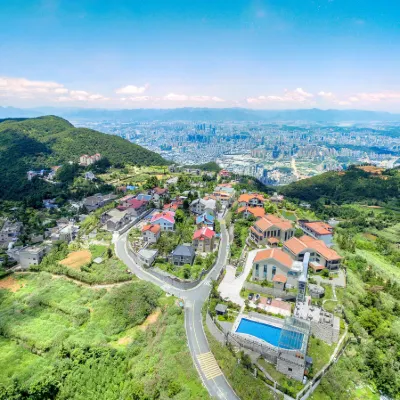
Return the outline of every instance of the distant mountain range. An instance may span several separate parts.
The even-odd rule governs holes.
[[[119,110],[107,109],[63,108],[46,107],[30,109],[22,109],[11,107],[0,107],[0,118],[7,118],[36,117],[50,114],[69,119],[99,121],[103,120],[134,121],[179,121],[202,122],[252,121],[275,122],[319,122],[323,123],[332,122],[369,122],[373,121],[394,122],[400,122],[400,114],[394,114],[386,112],[355,110],[327,110],[315,109],[279,110],[256,110],[240,108],[187,108],[165,109],[123,109]]]

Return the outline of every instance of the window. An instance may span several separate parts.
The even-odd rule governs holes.
[[[274,265],[272,268],[272,278],[276,273],[276,268]]]
[[[256,264],[255,267],[255,268],[257,272],[259,268],[259,264]]]
[[[263,272],[263,278],[266,279],[267,277],[267,265],[264,265]]]
[[[292,368],[288,368],[288,371],[291,372],[292,372]]]

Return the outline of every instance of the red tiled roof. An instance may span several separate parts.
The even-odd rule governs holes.
[[[142,229],[142,232],[149,231],[153,233],[153,234],[157,234],[161,229],[160,225],[148,224],[149,225],[145,225]]]
[[[314,222],[307,222],[303,224],[318,235],[331,235],[332,233],[333,227],[326,223],[322,221],[316,221]]]
[[[293,263],[293,261],[291,257],[280,249],[275,248],[273,249],[269,249],[263,250],[258,252],[255,257],[253,262],[256,262],[268,259],[275,259],[281,264],[287,267],[287,268],[291,268]]]
[[[165,211],[163,212],[154,214],[151,220],[152,223],[160,219],[164,219],[173,224],[175,223],[175,219],[174,217],[175,213],[170,211]]]
[[[138,200],[134,198],[129,200],[128,200],[125,202],[129,204],[129,208],[137,209],[143,206],[147,202],[140,200]]]
[[[255,193],[250,194],[246,193],[239,196],[238,201],[239,203],[244,202],[248,203],[251,199],[255,198],[263,202],[266,200],[261,194]]]
[[[270,239],[269,237],[267,242],[271,244],[279,243],[279,239],[275,238],[276,237],[271,237]]]
[[[287,281],[287,277],[281,274],[276,274],[273,278],[273,282],[286,283]]]
[[[257,222],[256,220],[255,225],[261,229],[263,231],[264,231],[273,226],[275,226],[279,229],[283,230],[284,231],[288,230],[292,228],[292,226],[291,222],[282,219],[272,214],[267,214],[260,218]]]
[[[314,251],[318,253],[323,256],[327,260],[340,260],[341,256],[338,255],[336,251],[327,247],[325,243],[321,240],[317,240],[311,237],[305,235],[299,238],[293,237],[284,243],[284,246],[289,249],[292,253],[296,255],[305,250],[309,249]]]
[[[284,310],[291,311],[291,304],[287,302],[280,300],[273,299],[271,302],[271,306],[279,308]]]
[[[165,194],[168,190],[168,189],[157,187],[156,187],[153,189],[156,194],[160,195]]]
[[[205,237],[210,239],[215,236],[215,232],[207,227],[202,227],[204,228],[201,228],[196,231],[195,232],[193,236],[193,240],[197,239],[201,239],[200,240]]]
[[[248,207],[244,206],[246,207],[241,207],[238,209],[238,213],[241,213],[247,210],[250,213],[255,217],[259,217],[260,218],[264,216],[265,215],[265,211],[263,207]]]

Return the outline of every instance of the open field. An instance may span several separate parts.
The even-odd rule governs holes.
[[[80,250],[71,253],[64,259],[60,261],[60,265],[61,264],[74,269],[78,269],[82,266],[89,263],[91,261],[92,255],[90,251],[88,250]]]

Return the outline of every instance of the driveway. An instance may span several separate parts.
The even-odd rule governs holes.
[[[226,273],[218,288],[222,298],[229,300],[241,306],[245,305],[244,304],[244,299],[240,296],[240,292],[245,281],[252,268],[252,264],[256,254],[260,251],[260,249],[249,251],[243,273],[239,277],[235,277],[236,268],[232,266],[228,265],[226,268]]]

